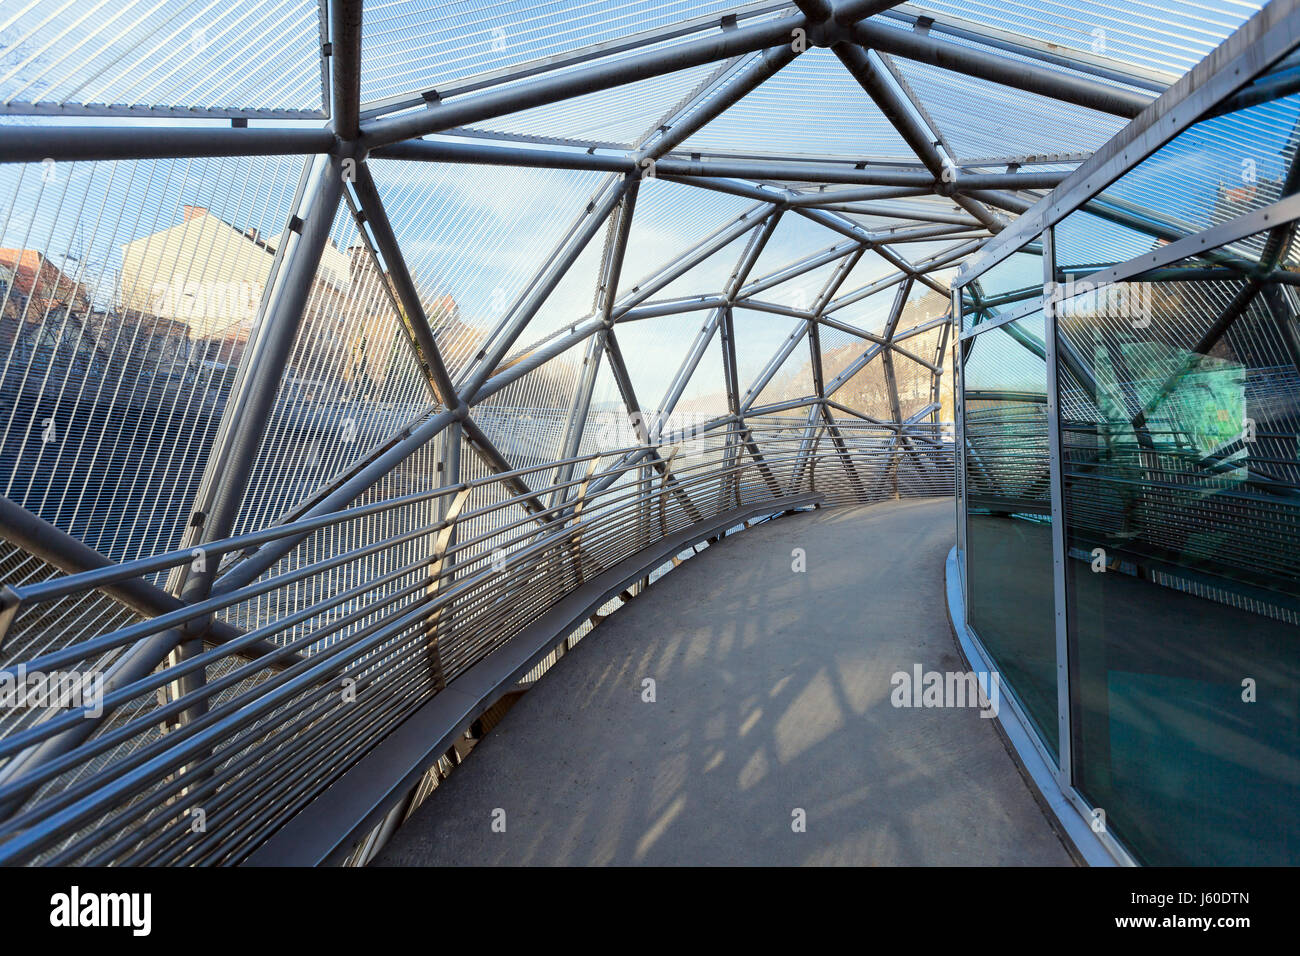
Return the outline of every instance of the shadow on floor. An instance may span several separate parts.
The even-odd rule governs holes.
[[[760,525],[708,548],[604,622],[523,698],[456,771],[397,832],[374,865],[802,864],[1069,865],[1072,860],[1020,776],[992,724],[970,708],[903,709],[891,706],[891,675],[900,670],[963,670],[946,618],[942,567],[953,538],[953,503],[945,499],[819,510]],[[806,572],[792,571],[797,547],[805,552]],[[655,702],[643,701],[646,678],[654,680]],[[795,832],[797,811],[804,811],[806,830]]]

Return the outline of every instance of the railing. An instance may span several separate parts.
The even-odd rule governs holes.
[[[949,425],[840,423],[802,417],[754,419],[643,446],[587,455],[378,500],[360,499],[346,509],[226,539],[199,552],[175,551],[70,575],[51,570],[42,580],[6,589],[0,621],[0,681],[60,676],[75,705],[20,708],[0,713],[0,863],[205,864],[338,861],[386,817],[467,728],[590,618],[635,594],[651,574],[693,545],[742,527],[751,519],[812,506],[953,493],[953,455]],[[257,548],[293,542],[293,549],[258,579],[197,602],[146,617],[118,600],[133,582],[154,581],[189,562],[227,560],[227,570]]]

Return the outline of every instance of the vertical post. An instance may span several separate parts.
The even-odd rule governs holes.
[[[741,416],[744,399],[739,389],[733,304],[779,224],[784,212],[783,207],[775,207],[761,227],[753,232],[725,288],[728,304],[724,312],[724,373],[728,395],[728,409],[739,427],[733,436],[730,429],[726,439],[727,445],[724,457],[725,468],[728,472],[726,483],[737,507],[741,505],[741,476],[740,463],[746,448],[753,454],[757,454],[757,445],[752,440],[752,434]]]
[[[330,105],[334,132],[340,139],[350,142],[358,138],[360,131],[361,48],[363,4],[362,0],[330,0],[330,51],[332,80]]]
[[[905,448],[902,432],[903,419],[892,357],[892,348],[893,338],[914,281],[913,276],[908,276],[898,287],[894,304],[882,336],[891,345],[882,351],[881,357],[886,387],[890,404],[892,420],[898,427],[890,444],[891,452],[888,466],[895,499],[900,498],[898,471]]]
[[[953,327],[952,322],[941,327],[940,338],[934,359],[934,364],[940,370],[932,376],[931,403],[936,407],[930,416],[932,422],[937,425],[941,424],[942,398],[942,371],[944,364],[944,354],[947,348],[949,336]]]
[[[603,329],[592,334],[588,339],[581,372],[569,413],[559,455],[560,460],[572,458],[578,454],[588,417],[594,389],[605,348],[604,341],[608,332]],[[553,483],[558,486],[570,481],[574,466],[572,462],[558,466]],[[566,496],[566,490],[558,487],[552,493],[549,504],[553,508]]]
[[[559,456],[561,460],[576,457],[580,448],[600,367],[607,348],[607,340],[613,323],[613,311],[640,183],[638,179],[626,178],[624,191],[616,211],[610,218],[607,246],[603,256],[596,304],[602,315],[602,328],[588,339],[581,375],[566,425],[566,431]],[[570,463],[558,467],[554,477],[554,485],[563,485],[571,479],[574,465]],[[553,507],[566,497],[566,490],[556,488],[549,503]]]
[[[1070,723],[1070,691],[1068,645],[1067,593],[1065,577],[1066,563],[1066,543],[1064,523],[1063,482],[1063,463],[1061,455],[1059,398],[1057,368],[1057,325],[1054,304],[1055,268],[1054,231],[1050,227],[1043,232],[1044,295],[1043,302],[1046,373],[1051,519],[1053,562],[1054,608],[1059,742],[1057,780],[1063,790],[1072,786]]]
[[[846,476],[861,500],[865,502],[867,498],[866,490],[861,481],[842,433],[824,401],[819,407],[825,428],[830,436],[833,444],[846,472]]]
[[[582,561],[581,541],[583,529],[581,521],[583,512],[587,503],[588,490],[593,476],[601,460],[601,457],[593,457],[577,490],[576,501],[571,520],[572,533],[569,538],[572,566],[577,585],[581,585],[585,579]]]
[[[429,568],[430,585],[428,591],[431,602],[454,582],[455,558],[447,555],[456,543],[457,521],[468,499],[470,489],[462,488],[454,497],[444,496],[439,499],[439,519],[445,523],[435,540]],[[447,686],[441,651],[443,608],[439,607],[432,612],[424,628],[426,656],[436,689],[440,690]],[[461,461],[462,423],[456,420],[444,432],[441,466],[444,487],[455,487],[461,485]]]
[[[721,326],[725,385],[727,392],[728,412],[739,421],[740,405],[740,396],[738,384],[738,370],[736,356],[734,318],[732,305],[724,306]],[[740,446],[729,430],[723,457],[723,475],[719,489],[718,510],[725,508],[728,498],[733,499],[736,507],[740,505],[738,472],[733,472],[734,465],[740,459]]]
[[[821,403],[817,402],[810,406],[806,419],[796,461],[792,473],[790,485],[791,493],[794,493],[803,477],[805,469],[809,468],[818,443],[820,427],[815,423],[820,413]]]
[[[950,293],[954,328],[954,346],[952,350],[954,410],[954,483],[957,530],[957,547],[960,584],[963,597],[963,607],[968,606],[968,592],[966,569],[966,513],[967,509],[966,492],[966,475],[964,423],[964,380],[963,357],[965,353],[961,346],[961,335],[963,326],[962,297],[962,288],[953,288]]]

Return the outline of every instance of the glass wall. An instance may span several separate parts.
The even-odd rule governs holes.
[[[1005,684],[1020,701],[1052,753],[1058,749],[1057,706],[1046,370],[1043,312],[990,329],[963,342],[967,598],[968,620],[991,656]]]
[[[966,329],[992,320],[1030,300],[1041,298],[1043,274],[1042,245],[1035,239],[1001,261],[962,288],[962,328]]]
[[[1063,497],[1075,784],[1142,861],[1159,864],[1285,864],[1300,859],[1300,490],[1300,377],[1284,337],[1296,328],[1297,298],[1291,287],[1261,286],[1246,279],[1177,281],[1180,269],[1204,269],[1204,263],[1187,261],[1163,274],[1170,278],[1112,286],[1061,302],[1058,331]]]
[[[1050,753],[1066,754],[1061,778],[1092,824],[1140,862],[1152,864],[1300,864],[1300,253],[1296,233],[1300,217],[1300,95],[1260,79],[1242,95],[1206,109],[1201,119],[1093,194],[1076,188],[1074,211],[1052,209],[1048,228],[984,271],[960,278],[964,488],[966,619]],[[1033,286],[1044,255],[1048,256],[1053,283]],[[1058,639],[1068,669],[1058,690]],[[1294,55],[1276,69],[1300,70]]]

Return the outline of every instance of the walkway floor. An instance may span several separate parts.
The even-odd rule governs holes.
[[[942,573],[954,531],[951,499],[823,509],[756,526],[703,551],[608,619],[536,685],[396,834],[376,862],[380,865],[792,864],[1069,865],[1072,861],[989,721],[970,708],[905,709],[891,706],[891,676],[897,671],[965,669],[947,622]],[[806,552],[806,572],[791,571],[796,547]],[[642,701],[645,678],[654,679],[655,702]],[[795,832],[796,810],[804,810],[806,830]]]

